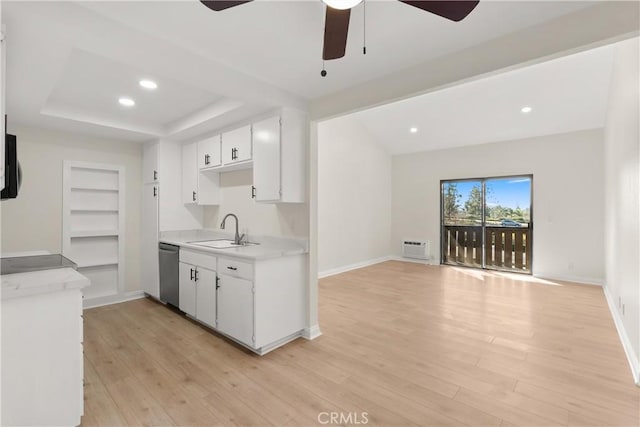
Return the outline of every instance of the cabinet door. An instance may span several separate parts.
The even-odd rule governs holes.
[[[254,324],[253,283],[247,280],[236,278],[223,274],[219,274],[217,326],[220,331],[232,337],[241,342],[253,347],[254,343],[253,335],[254,331]]]
[[[196,294],[196,318],[209,326],[216,327],[216,272],[205,268],[197,267]]]
[[[280,118],[274,117],[254,124],[252,136],[253,142],[253,170],[254,196],[257,201],[278,201],[281,197],[281,187]]]
[[[203,169],[220,166],[221,162],[221,152],[220,135],[198,142],[198,168]]]
[[[196,271],[196,267],[190,264],[179,262],[179,308],[184,312],[196,318],[196,283],[195,279]]]
[[[251,134],[251,126],[249,125],[223,134],[222,135],[222,161],[223,165],[235,163],[252,159]]]
[[[200,205],[219,205],[221,202],[220,179],[220,173],[213,170],[203,170],[198,173],[198,179],[197,202]]]
[[[198,178],[197,157],[197,143],[190,143],[182,147],[182,196],[184,204],[197,203],[197,182]]]
[[[146,184],[143,189],[142,210],[141,252],[142,284],[143,290],[148,294],[159,299],[159,270],[158,247],[158,227],[159,213],[158,209],[159,191],[159,184]]]
[[[158,181],[158,142],[154,143],[148,143],[144,145],[143,150],[143,183],[153,183]]]

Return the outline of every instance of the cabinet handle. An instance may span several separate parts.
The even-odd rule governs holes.
[[[194,271],[194,279],[196,282],[200,279],[198,277],[198,272],[197,267]]]
[[[190,280],[194,280],[194,269],[191,268],[190,271]]]
[[[252,193],[251,197],[254,198],[256,198],[256,190],[255,186],[252,186]]]
[[[220,283],[220,278],[217,276],[216,275],[216,280],[215,285],[216,289],[219,289],[220,288],[219,281]]]
[[[227,266],[227,269],[235,271],[237,270],[237,267]]]
[[[157,197],[157,187],[154,186],[153,189],[153,196],[156,197]]]
[[[157,180],[158,174],[156,170],[154,170],[153,173],[153,179],[154,181]]]
[[[234,147],[232,150],[232,160],[236,160],[237,158],[237,153],[238,149]]]
[[[205,154],[205,165],[209,165],[210,163],[210,156],[209,154]]]
[[[194,190],[192,193],[192,200],[195,201],[196,201],[196,193]]]

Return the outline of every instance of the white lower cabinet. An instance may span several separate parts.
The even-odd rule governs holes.
[[[193,317],[196,317],[196,283],[195,279],[196,267],[190,264],[179,262],[179,306],[180,310]]]
[[[180,250],[179,275],[179,308],[188,315],[211,327],[215,327],[217,314],[216,309],[216,303],[217,299],[216,286],[217,279],[215,269],[216,258],[189,251]]]
[[[304,254],[261,260],[250,261],[224,257],[218,257],[217,269],[219,278],[218,297],[218,331],[249,347],[258,354],[264,354],[300,336],[305,324],[305,275],[306,267]]]
[[[79,426],[84,409],[83,388],[83,340],[82,289],[66,289],[28,296],[2,299],[1,311],[2,332],[1,341],[2,374],[1,379],[2,394],[1,398],[2,416],[0,426]]]
[[[217,314],[216,307],[217,294],[216,291],[216,272],[205,268],[197,267],[196,294],[196,318],[206,324],[215,327]]]
[[[248,280],[237,278],[220,273],[219,278],[218,298],[219,304],[217,328],[222,332],[249,346],[254,347],[255,340],[254,335],[254,304],[253,283]]]
[[[187,249],[180,249],[179,307],[183,312],[260,354],[264,354],[300,336],[305,325],[305,290],[306,264],[304,255],[286,256],[263,260],[241,260],[229,257],[217,257],[208,253]]]

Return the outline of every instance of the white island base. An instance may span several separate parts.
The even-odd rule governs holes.
[[[1,276],[2,290],[1,336],[2,352],[1,366],[2,378],[2,426],[73,426],[80,425],[83,412],[83,349],[82,288],[89,286],[90,281],[72,268],[63,268]]]

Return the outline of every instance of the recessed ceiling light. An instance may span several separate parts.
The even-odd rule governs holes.
[[[145,80],[140,80],[139,84],[140,84],[141,87],[152,90],[157,89],[157,83],[151,80]]]
[[[417,133],[418,131],[419,130],[415,127],[411,127],[410,130],[411,133]]]
[[[350,9],[355,6],[362,2],[362,0],[322,0],[326,5],[334,9],[343,10]]]
[[[127,107],[131,107],[135,105],[135,101],[133,99],[125,97],[123,97],[118,100],[120,104]]]
[[[528,106],[525,106],[521,108],[521,112],[525,114],[530,113],[532,111],[532,107]]]

